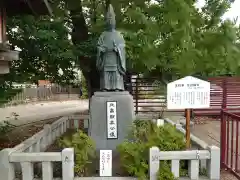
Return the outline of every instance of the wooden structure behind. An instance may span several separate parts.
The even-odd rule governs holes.
[[[2,7],[0,7],[0,43],[4,43],[6,40],[6,9]]]
[[[210,108],[200,109],[193,109],[194,116],[216,116],[220,117],[222,108],[227,108],[229,112],[231,110],[240,115],[240,77],[214,77],[206,79],[211,83],[210,88],[211,88],[210,95]],[[163,111],[182,113],[185,111],[184,109],[180,110],[166,110],[166,87],[163,85],[160,86],[153,82],[157,82],[159,80],[156,78],[142,78],[138,77],[136,78],[132,78],[132,90],[133,88],[132,94],[134,98],[135,106],[135,110],[136,114],[141,113],[153,113],[155,114]]]
[[[29,14],[37,15],[37,16],[41,15],[45,15],[49,14],[52,15],[52,10],[50,6],[50,1],[48,0],[0,0],[3,1],[4,7],[6,8],[8,16],[20,15]]]
[[[11,61],[14,60],[18,60],[19,58],[19,52],[11,49],[7,42],[6,23],[7,16],[11,16],[23,14],[29,14],[38,15],[51,14],[52,12],[48,2],[48,0],[1,0],[0,5],[0,74],[5,74],[9,73],[9,66]]]
[[[157,114],[158,113],[160,117],[162,112],[166,109],[166,93],[162,86],[159,86],[156,78],[146,78],[136,77],[131,79],[132,83],[131,90],[131,94],[133,95],[135,108],[135,112],[136,114],[141,113],[153,113]]]
[[[239,123],[240,125],[240,116],[236,113],[231,110],[229,110],[226,108],[221,110],[221,137],[220,141],[221,143],[221,165],[222,169],[226,170],[226,169],[230,171],[233,175],[235,175],[237,179],[240,179],[240,143],[239,138],[240,128]],[[238,111],[239,110],[235,111],[238,112]]]
[[[7,44],[6,24],[6,17],[7,19],[6,13],[6,9],[2,4],[0,7],[0,74],[5,74],[9,73],[9,62],[13,60],[17,60],[18,58],[18,52],[16,51],[11,51]]]
[[[232,108],[237,114],[236,109],[239,109],[239,113],[240,111],[240,77],[216,77],[212,78],[208,78],[208,81],[212,83],[211,84],[210,108],[206,109],[202,109],[194,110],[195,115],[205,115],[216,116],[220,116],[222,107],[223,109],[227,108],[230,112]]]

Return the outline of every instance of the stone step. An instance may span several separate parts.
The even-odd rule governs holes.
[[[75,177],[74,180],[137,180],[137,178],[131,177]],[[182,177],[177,180],[191,180],[190,178],[186,177]],[[197,180],[210,180],[209,178],[205,177],[199,177],[199,179]],[[62,180],[62,178],[54,178],[54,180]],[[41,180],[39,179],[35,178],[37,179],[33,179],[36,180]]]
[[[137,180],[137,178],[131,177],[80,177],[82,178],[78,177],[80,178],[74,178],[74,180]],[[199,177],[199,179],[197,180],[209,180],[209,178],[205,177]],[[181,180],[191,180],[190,178],[186,177],[185,178],[183,177],[178,179]]]

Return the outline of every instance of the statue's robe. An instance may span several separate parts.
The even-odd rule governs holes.
[[[120,32],[113,30],[115,31],[107,31],[103,32],[99,38],[98,43],[97,49],[98,49],[96,66],[100,73],[100,89],[103,90],[124,90],[124,82],[123,78],[126,72],[125,48],[125,42],[123,37],[120,33]]]

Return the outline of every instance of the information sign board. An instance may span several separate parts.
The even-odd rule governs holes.
[[[209,108],[210,106],[210,82],[204,81],[200,79],[190,76],[188,76],[170,83],[167,86],[167,108],[170,109],[190,109],[205,108]]]

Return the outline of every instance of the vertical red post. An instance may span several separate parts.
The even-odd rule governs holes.
[[[226,78],[224,78],[222,82],[222,94],[223,92],[222,97],[222,108],[225,109],[227,108],[227,85]]]
[[[190,120],[191,118],[190,113],[190,109],[186,109],[186,149],[190,149]]]
[[[231,120],[231,132],[230,130],[231,134],[231,166],[230,164],[232,170],[233,167],[233,163],[234,149],[233,151],[234,145],[234,120],[236,119],[230,118]]]
[[[137,115],[138,113],[138,97],[139,99],[138,95],[139,91],[138,87],[139,89],[138,84],[139,76],[137,76],[136,79],[135,84],[136,82],[135,89],[135,111]]]
[[[229,119],[229,115],[225,116],[227,117],[227,125],[226,140],[227,140],[225,149],[226,151],[226,158],[225,163],[228,167],[229,159],[229,125],[230,127]]]
[[[238,146],[239,140],[238,142],[239,130],[239,119],[237,119],[236,124],[236,142],[235,140],[236,144],[236,148],[235,159],[235,170],[238,171],[238,159],[239,161],[238,156]]]
[[[224,165],[225,164],[226,154],[226,121],[225,112],[223,108],[221,111],[221,135],[220,133],[221,139],[221,165]]]
[[[78,125],[79,125],[78,129],[83,130],[84,130],[84,119],[79,119],[79,121]]]
[[[228,142],[226,142],[227,139],[226,138],[227,134],[226,129],[226,122],[227,114],[224,112],[226,112],[227,102],[226,100],[227,96],[226,83],[226,79],[223,79],[222,84],[222,101],[221,118],[221,136],[220,134],[221,138],[221,165],[227,164],[226,163],[226,153],[228,154],[227,151],[228,146],[227,145]],[[228,156],[227,155],[227,160],[228,158]]]

